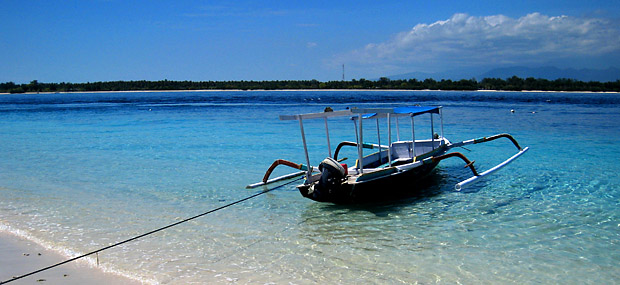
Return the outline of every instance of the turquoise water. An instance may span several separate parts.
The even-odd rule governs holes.
[[[279,121],[277,115],[322,111],[327,106],[337,109],[353,106],[396,106],[416,104],[444,106],[444,133],[453,142],[505,132],[511,133],[522,145],[532,148],[523,157],[481,182],[455,192],[453,184],[470,176],[460,161],[443,161],[431,177],[427,189],[417,197],[366,205],[342,206],[303,199],[293,184],[207,216],[98,254],[103,269],[154,283],[230,282],[249,283],[537,283],[610,284],[620,280],[620,98],[618,94],[464,92],[308,91],[259,91],[255,92],[188,92],[12,95],[0,96],[0,230],[15,233],[70,256],[88,252],[249,196],[261,190],[245,190],[247,184],[259,181],[272,161],[279,158],[300,162],[305,161],[297,122]],[[474,160],[483,171],[517,152],[509,142],[500,140],[458,150]],[[321,161],[326,155],[323,121],[305,123],[312,164]],[[332,148],[341,140],[354,140],[351,121],[330,121]],[[416,132],[424,132],[424,119],[416,123]],[[408,129],[401,128],[401,138],[408,139]],[[375,139],[369,124],[366,139]],[[279,169],[274,175],[287,173],[288,169]],[[355,157],[353,152],[342,156]]]

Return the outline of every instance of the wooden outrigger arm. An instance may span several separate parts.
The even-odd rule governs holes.
[[[263,184],[267,182],[269,177],[273,171],[277,166],[282,165],[288,166],[293,168],[301,170],[307,170],[307,166],[305,169],[303,164],[298,164],[287,160],[281,159],[277,159],[279,160],[274,161],[270,167],[269,167],[264,176],[262,180]]]
[[[474,177],[479,175],[473,164],[476,161],[470,161],[467,157],[462,154],[458,152],[452,152],[454,153],[449,153],[435,157],[432,157],[431,160],[433,163],[437,163],[442,160],[452,157],[458,157],[462,159],[466,163],[465,168],[469,167],[473,173]]]
[[[449,148],[459,147],[471,144],[476,144],[491,141],[500,138],[508,138],[521,152],[522,148],[518,143],[510,134],[504,133],[503,134],[499,134],[488,137],[484,137],[455,143],[448,145],[448,149]]]
[[[482,143],[494,140],[500,138],[508,138],[517,148],[519,152],[501,163],[488,170],[481,173],[477,172],[473,165],[474,161],[471,161],[462,154],[457,152],[431,158],[434,163],[450,157],[458,157],[462,159],[467,163],[465,167],[469,167],[475,175],[455,185],[455,190],[460,191],[465,186],[498,170],[510,163],[519,157],[529,149],[529,147],[522,148],[514,138],[510,134],[504,133],[503,134],[499,134],[488,137],[484,137],[447,145],[448,148],[460,147],[465,145]]]
[[[522,149],[517,153],[503,162],[490,169],[479,174],[471,177],[470,178],[460,182],[455,185],[455,190],[459,191],[465,186],[478,180],[479,179],[484,177],[500,169],[513,161],[519,157],[529,149],[529,147],[526,147]]]
[[[280,181],[297,177],[306,174],[308,167],[302,164],[298,164],[287,160],[281,159],[277,159],[279,160],[274,161],[268,169],[265,174],[261,182],[256,183],[252,184],[246,186],[246,188],[250,189]],[[283,165],[291,167],[297,169],[301,170],[301,171],[281,176],[269,180],[269,178],[274,169],[279,165]],[[313,167],[312,170],[316,170]]]

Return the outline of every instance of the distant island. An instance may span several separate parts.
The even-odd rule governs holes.
[[[26,84],[16,84],[12,82],[0,83],[0,93],[54,92],[87,92],[110,91],[144,91],[201,90],[347,90],[357,89],[378,90],[455,90],[469,91],[486,90],[511,91],[561,91],[584,92],[620,92],[620,80],[606,82],[590,81],[586,82],[572,79],[560,79],[552,80],[530,77],[525,79],[514,76],[506,79],[494,78],[485,78],[479,81],[475,79],[449,80],[444,79],[440,80],[428,79],[423,80],[411,79],[391,79],[384,77],[377,80],[355,79],[348,81],[333,81],[321,82],[317,80],[286,80],[264,81],[172,81],[168,80],[152,81],[120,81],[73,83],[44,83],[34,80]]]
[[[484,71],[482,69],[476,70],[459,69],[447,70],[439,72],[430,73],[424,72],[413,72],[397,75],[386,76],[392,80],[399,79],[407,79],[415,78],[419,80],[423,80],[427,78],[459,80],[465,78],[509,78],[513,76],[524,78],[542,78],[550,80],[554,80],[562,78],[568,78],[586,82],[591,81],[608,82],[620,79],[620,69],[615,67],[610,67],[606,69],[574,69],[570,68],[564,69],[553,66],[530,67],[526,66],[505,66],[507,67],[496,68]]]

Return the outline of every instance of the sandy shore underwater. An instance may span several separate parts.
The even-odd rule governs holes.
[[[68,258],[45,248],[33,242],[8,233],[0,232],[0,282],[9,281],[14,277],[23,275],[49,266],[67,260]],[[99,269],[90,267],[86,262],[77,260],[9,283],[8,284],[89,284],[141,284],[141,282],[110,273],[106,273]]]

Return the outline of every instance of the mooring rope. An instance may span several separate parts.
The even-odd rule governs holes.
[[[27,277],[50,269],[88,256],[93,254],[97,254],[105,250],[121,245],[158,232],[178,225],[195,219],[240,203],[280,188],[300,180],[304,177],[302,177],[297,179],[278,186],[273,188],[262,191],[223,206],[205,212],[172,224],[159,228],[123,241],[116,243],[94,251],[78,256],[56,264],[31,272],[23,275],[14,277],[11,279],[5,281],[1,281],[0,284],[4,284]]]

